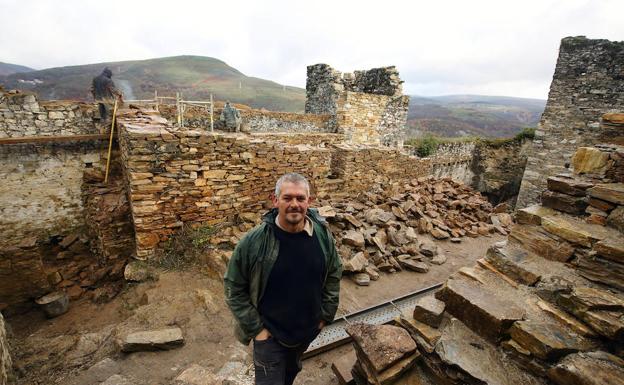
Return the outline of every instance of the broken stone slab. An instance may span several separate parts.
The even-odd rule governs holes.
[[[369,286],[371,281],[370,276],[366,273],[358,273],[350,276],[351,278],[357,285],[362,286]]]
[[[358,228],[363,226],[363,223],[358,219],[352,215],[347,213],[346,213],[344,214],[343,214],[346,221],[347,221],[355,227]]]
[[[327,218],[332,218],[336,217],[337,214],[335,210],[332,206],[323,206],[318,208],[318,212],[322,217]]]
[[[624,360],[618,357],[603,351],[597,351],[595,352],[575,353],[564,358],[555,366],[548,371],[548,378],[558,385],[624,385]]]
[[[400,265],[405,269],[420,273],[427,273],[429,270],[429,265],[424,262],[412,259],[412,257],[408,255],[402,255],[396,258]]]
[[[343,269],[345,272],[358,273],[363,272],[368,264],[368,261],[363,252],[357,252],[352,258],[348,260],[343,262]]]
[[[517,342],[520,346],[529,351],[535,356],[543,360],[554,361],[568,354],[580,351],[586,351],[595,348],[595,345],[588,339],[576,334],[563,325],[541,321],[516,321],[510,329],[510,334],[513,340]]]
[[[106,358],[91,366],[86,372],[86,376],[96,381],[101,382],[116,374],[119,374],[120,370],[120,364],[110,358]]]
[[[585,197],[572,196],[561,193],[545,190],[542,194],[541,199],[542,205],[545,207],[551,208],[555,210],[568,213],[574,215],[582,215],[587,207],[588,205],[587,201]]]
[[[596,243],[594,246],[596,253],[601,256],[612,261],[624,264],[624,236],[617,239],[605,239]]]
[[[357,360],[352,370],[353,377],[356,384],[371,384],[388,385],[395,384],[398,379],[400,378],[416,365],[415,364],[420,357],[420,353],[416,352],[403,358],[382,372],[375,375],[370,375],[366,370],[360,361]]]
[[[344,244],[352,246],[359,249],[363,249],[365,245],[365,240],[363,235],[361,232],[354,230],[348,230],[342,237],[342,241]]]
[[[401,326],[406,329],[417,343],[419,347],[423,349],[428,353],[433,353],[435,345],[441,336],[441,332],[437,329],[415,319],[407,312],[403,311],[396,321]]]
[[[598,335],[590,328],[586,325],[570,314],[549,303],[542,300],[538,300],[537,305],[539,308],[549,314],[552,318],[571,329],[576,333],[582,336],[587,337],[593,338]]]
[[[443,318],[445,303],[430,295],[422,298],[417,301],[413,312],[413,318],[430,326],[438,328]]]
[[[546,381],[520,368],[495,346],[481,337],[457,319],[452,318],[444,328],[441,336],[435,347],[435,352],[438,356],[442,366],[438,369],[443,373],[449,373],[456,384],[537,385],[545,385]]]
[[[600,175],[605,173],[609,163],[609,154],[593,147],[578,147],[571,160],[571,164],[575,173],[578,174],[596,174]]]
[[[44,312],[48,318],[53,318],[61,315],[67,312],[69,307],[69,298],[68,294],[62,291],[57,291],[48,294],[40,298],[35,301],[41,308]]]
[[[605,290],[587,287],[574,287],[571,292],[563,292],[558,294],[557,299],[557,304],[567,311],[581,320],[598,333],[610,339],[620,341],[624,341],[624,299],[617,295]]]
[[[356,362],[357,358],[354,350],[350,350],[350,351],[342,355],[332,362],[331,368],[337,379],[340,385],[353,385],[354,381],[352,373],[352,369]]]
[[[124,352],[149,351],[158,350],[168,350],[180,347],[185,344],[181,328],[169,328],[171,329],[166,329],[150,331],[145,331],[128,334],[120,343],[121,350]]]
[[[437,255],[438,251],[438,246],[433,242],[428,240],[424,240],[426,241],[423,241],[419,248],[421,254],[430,257]]]
[[[406,330],[400,327],[389,325],[372,325],[360,323],[356,323],[348,326],[346,330],[349,335],[353,340],[353,344],[355,348],[358,359],[367,369],[372,371],[375,375],[381,372],[397,362],[406,356],[415,352],[417,347],[414,341]]]
[[[624,205],[624,183],[610,183],[606,184],[598,184],[588,190],[588,194],[592,197],[620,205]]]
[[[143,261],[137,261],[132,261],[127,264],[124,270],[124,277],[126,281],[135,282],[144,282],[148,280],[157,280],[158,276],[154,269],[149,266]]]
[[[207,385],[220,384],[222,380],[216,376],[208,369],[197,364],[194,364],[184,370],[181,374],[176,377],[172,385]]]
[[[534,285],[541,277],[540,273],[537,269],[533,269],[524,262],[530,259],[528,252],[511,246],[504,243],[497,243],[488,248],[486,255],[486,261],[496,268],[499,271],[516,282],[530,286]]]
[[[566,241],[559,238],[543,230],[540,226],[517,224],[513,226],[509,235],[510,241],[541,257],[552,261],[565,262],[571,259],[574,254],[575,248]]]
[[[430,232],[431,235],[435,238],[441,240],[446,239],[450,237],[449,233],[436,227],[434,227]]]
[[[624,233],[624,206],[620,206],[611,211],[611,212],[607,218],[607,224],[612,227],[618,230],[619,232]]]
[[[478,334],[492,341],[497,341],[502,338],[514,322],[523,319],[526,312],[512,303],[508,300],[500,297],[475,281],[465,278],[461,275],[453,275],[447,281],[442,289],[434,295],[446,304],[446,311],[459,319]]]
[[[545,230],[552,234],[560,237],[574,244],[577,244],[586,247],[592,247],[592,242],[595,238],[592,233],[584,230],[580,227],[575,225],[572,221],[566,220],[560,217],[544,217],[542,220],[542,225]]]
[[[542,224],[542,218],[549,216],[555,215],[556,211],[552,209],[545,207],[541,205],[533,205],[528,207],[517,210],[515,214],[516,216],[516,221],[518,224],[533,225],[538,225],[538,226]]]
[[[430,259],[429,262],[436,265],[441,265],[445,263],[446,263],[447,259],[446,255],[442,253],[439,253],[439,254]]]
[[[624,291],[624,265],[597,256],[585,255],[581,255],[572,261],[572,263],[580,275],[588,280],[610,286],[619,290]]]
[[[589,182],[576,179],[568,177],[558,176],[554,176],[547,179],[547,186],[549,190],[572,196],[585,197],[587,189],[594,186],[594,184]]]

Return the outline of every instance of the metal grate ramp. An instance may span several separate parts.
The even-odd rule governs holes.
[[[350,338],[344,329],[352,323],[384,324],[390,322],[398,316],[401,311],[413,309],[418,299],[434,292],[441,287],[443,283],[439,283],[434,285],[418,290],[386,302],[335,319],[333,323],[325,327],[317,337],[310,345],[308,349],[304,354],[303,359],[308,358],[349,342]]]

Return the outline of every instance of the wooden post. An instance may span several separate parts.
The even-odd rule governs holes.
[[[156,111],[160,112],[159,111],[159,103],[157,90],[155,90],[154,93],[155,107]]]
[[[183,96],[180,92],[180,127],[183,127],[184,123],[184,117],[185,105],[183,100]]]
[[[210,97],[210,124],[211,132],[214,132],[214,124],[213,115],[214,111],[213,104],[213,96],[211,92]]]
[[[111,154],[112,150],[112,146],[114,131],[116,114],[118,102],[118,98],[115,101],[113,113],[112,117],[111,130],[110,135],[108,152],[106,168],[105,173],[105,178],[104,183],[106,184],[107,183],[109,171]]]

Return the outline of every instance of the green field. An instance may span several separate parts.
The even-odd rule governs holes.
[[[54,68],[24,73],[16,73],[6,76],[0,76],[0,84],[9,89],[13,88],[36,91],[42,99],[68,99],[91,100],[89,89],[93,77],[98,75],[106,65],[113,71],[113,79],[118,87],[123,91],[126,99],[141,99],[152,98],[156,89],[161,96],[174,96],[176,92],[181,92],[185,100],[207,100],[212,92],[216,100],[229,100],[254,107],[280,111],[303,112],[305,101],[305,90],[301,88],[285,86],[270,81],[247,76],[224,62],[215,58],[196,56],[178,56],[146,60],[114,62]]]

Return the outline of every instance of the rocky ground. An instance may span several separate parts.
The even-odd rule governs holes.
[[[232,318],[224,303],[222,284],[218,277],[202,268],[194,267],[186,271],[160,272],[158,280],[128,285],[113,301],[99,306],[85,299],[72,302],[67,314],[49,320],[37,311],[9,319],[11,343],[19,385],[34,384],[70,384],[74,385],[99,384],[173,384],[181,376],[179,384],[190,383],[197,377],[208,378],[213,375],[231,379],[229,384],[252,384],[252,377],[245,375],[251,364],[250,348],[241,346],[232,335]],[[461,245],[446,241],[435,241],[423,235],[420,240],[434,242],[447,257],[445,265],[435,265],[425,274],[408,271],[382,274],[373,287],[360,287],[350,278],[344,278],[341,290],[340,314],[348,313],[443,280],[462,266],[472,265],[491,243],[503,239],[502,235],[466,239]],[[158,331],[180,328],[184,341],[183,346],[171,346],[170,350],[122,352],[131,333],[148,330]],[[337,384],[336,379],[330,368],[331,362],[341,354],[342,348],[307,360],[297,384]]]

